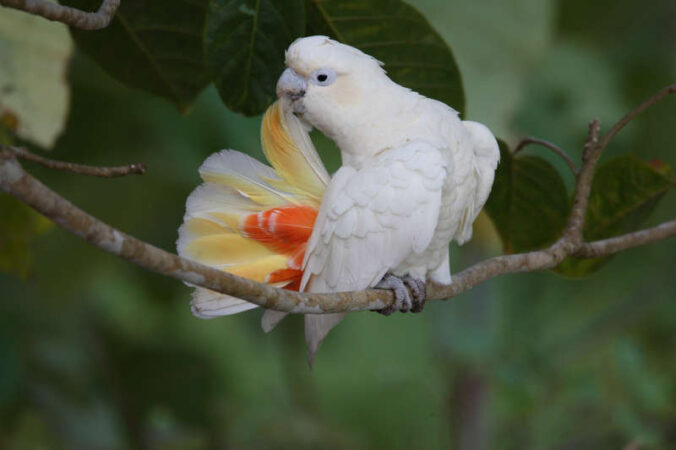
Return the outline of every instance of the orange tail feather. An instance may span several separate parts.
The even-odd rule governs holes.
[[[250,214],[244,217],[239,226],[241,234],[246,237],[258,241],[275,252],[288,256],[287,268],[271,272],[266,278],[266,282],[273,283],[288,281],[290,283],[284,288],[298,290],[300,279],[303,273],[300,269],[304,255],[307,242],[312,232],[312,228],[317,217],[317,210],[311,206],[292,205],[273,208],[257,213]]]

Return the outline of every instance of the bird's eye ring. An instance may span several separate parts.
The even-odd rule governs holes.
[[[331,84],[335,81],[336,77],[335,71],[334,70],[327,68],[317,70],[312,74],[310,78],[313,84],[321,86],[327,86]]]

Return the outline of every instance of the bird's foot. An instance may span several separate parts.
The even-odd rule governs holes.
[[[412,306],[410,310],[413,313],[417,313],[422,312],[425,304],[426,294],[425,280],[406,275],[403,279],[404,283],[409,289],[412,295]]]
[[[425,281],[407,275],[401,278],[387,273],[380,282],[374,287],[380,289],[388,289],[393,291],[395,298],[395,302],[377,312],[387,316],[397,311],[405,313],[409,311],[415,313],[423,311],[425,300]]]

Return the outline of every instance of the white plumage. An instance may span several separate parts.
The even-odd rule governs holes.
[[[386,274],[450,284],[449,245],[452,239],[461,244],[471,238],[473,223],[489,195],[499,157],[498,144],[489,130],[479,123],[460,120],[456,111],[445,104],[425,97],[389,80],[380,62],[356,49],[320,35],[296,40],[286,52],[286,69],[276,85],[280,101],[269,109],[262,126],[262,143],[273,169],[232,150],[211,156],[199,170],[205,183],[190,196],[178,244],[180,254],[253,279],[269,282],[271,278],[304,291],[322,293],[362,290],[377,285]],[[197,288],[193,297],[193,313],[204,318],[236,313],[254,306],[244,301]],[[341,153],[342,166],[330,180],[307,134],[313,126],[337,143]],[[344,314],[306,315],[305,327],[310,365],[326,333],[341,320]],[[278,229],[278,218],[290,204],[307,234],[286,221],[288,236]],[[270,331],[286,314],[266,309],[262,323],[264,331]],[[295,234],[292,249],[285,240]],[[219,245],[229,249],[226,255],[218,251]],[[300,273],[300,252],[305,251]]]
[[[444,104],[418,94],[391,81],[378,61],[354,48],[340,44],[321,35],[296,40],[286,53],[288,84],[280,80],[277,94],[295,96],[294,109],[306,121],[334,140],[340,148],[343,166],[333,177],[324,195],[305,257],[302,285],[308,292],[327,292],[361,290],[376,285],[387,272],[445,283],[452,282],[448,261],[448,245],[452,239],[461,244],[471,238],[472,224],[488,197],[499,157],[498,145],[490,131],[481,124],[460,120],[456,111]],[[323,338],[343,315],[309,316],[305,317],[309,359],[313,358]],[[318,76],[328,73],[336,79],[329,85],[322,85]],[[303,96],[298,95],[298,85],[304,86]],[[295,86],[287,90],[284,85]]]
[[[347,166],[343,167],[335,174],[324,195],[313,233],[308,243],[303,269],[301,288],[307,287],[313,292],[332,292],[350,290],[357,286],[371,286],[377,284],[387,272],[401,266],[409,256],[422,254],[429,246],[434,234],[441,206],[442,189],[446,175],[445,162],[440,151],[424,142],[416,141],[382,154],[359,170]]]

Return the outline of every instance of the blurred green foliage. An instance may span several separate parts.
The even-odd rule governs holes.
[[[48,231],[52,225],[50,221],[3,192],[0,196],[0,211],[2,211],[2,220],[0,220],[0,272],[12,273],[23,279],[27,278],[31,270],[33,257],[30,247],[30,242],[38,236]]]
[[[676,285],[674,278],[676,243],[673,239],[618,255],[595,275],[580,282],[546,272],[501,277],[449,302],[431,302],[423,314],[385,317],[370,313],[353,314],[326,340],[312,373],[306,369],[300,317],[289,318],[268,336],[258,326],[260,311],[209,321],[193,318],[187,309],[190,288],[120,261],[56,227],[27,243],[34,265],[26,280],[0,273],[0,448],[120,449],[125,448],[177,449],[376,448],[618,449],[639,440],[647,450],[676,447]],[[676,78],[676,5],[670,0],[637,3],[629,0],[559,0],[418,1],[414,3],[452,47],[465,82],[468,118],[485,122],[506,139],[526,134],[553,140],[579,159],[589,119],[599,117],[606,128],[633,105]],[[201,93],[186,116],[162,100],[120,85],[82,52],[75,55],[69,71],[72,101],[66,129],[50,157],[105,166],[143,160],[149,168],[146,176],[107,180],[91,179],[24,164],[42,181],[90,213],[142,239],[172,251],[188,194],[199,182],[196,168],[207,155],[220,148],[235,148],[261,158],[258,118],[245,118],[227,110],[212,86]],[[647,161],[655,157],[674,167],[676,101],[669,99],[634,121],[610,145],[601,163],[611,165],[613,157],[630,152]],[[490,235],[480,232],[469,246],[452,248],[452,268],[456,271],[495,252]],[[645,224],[673,218],[676,201],[673,192],[665,196]],[[541,156],[564,175],[563,183],[571,187],[565,164],[535,146],[523,154]],[[332,170],[338,165],[337,155],[323,139],[317,146]]]

